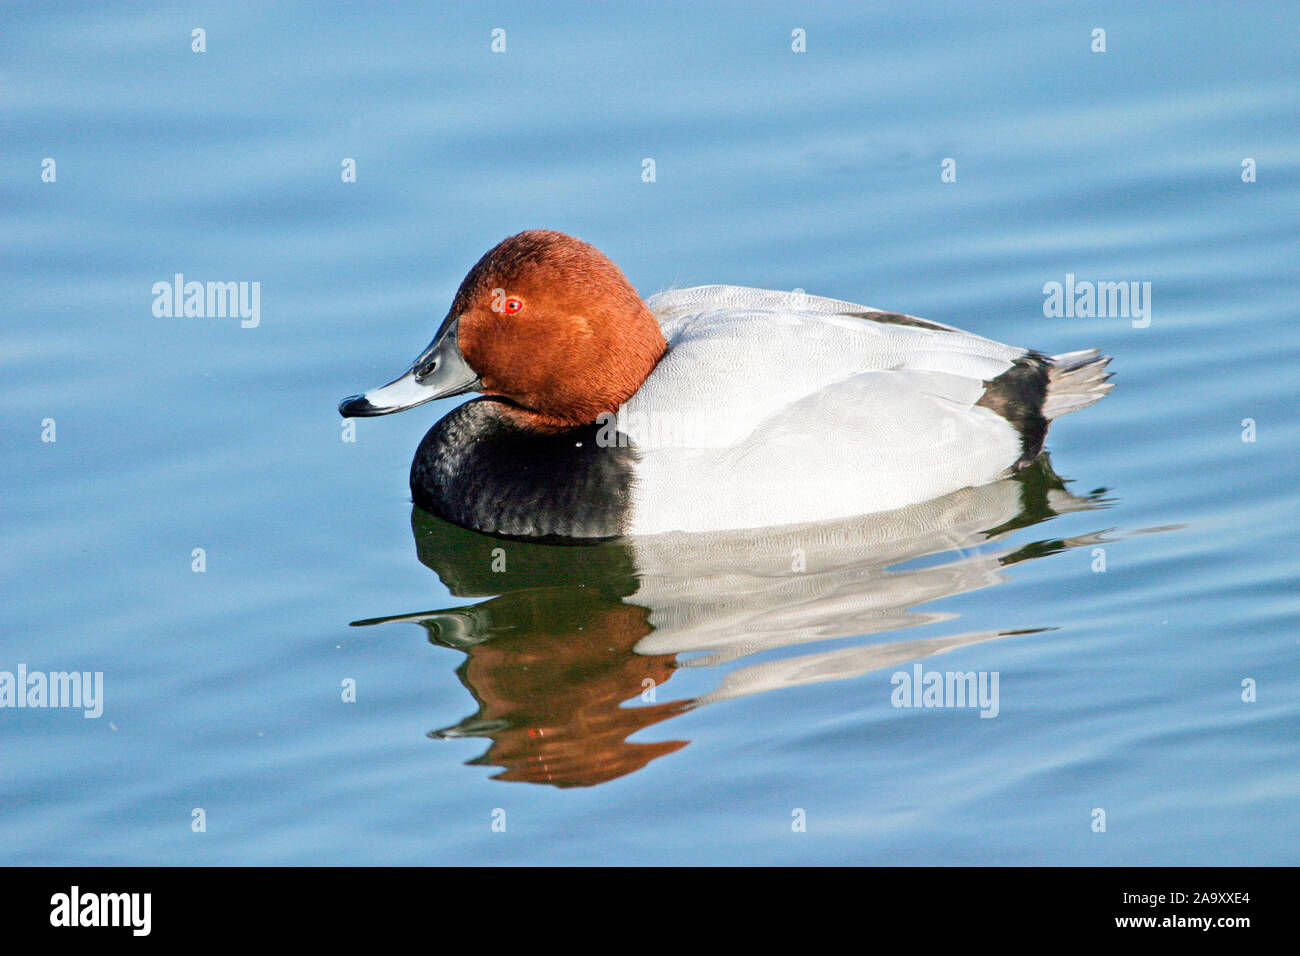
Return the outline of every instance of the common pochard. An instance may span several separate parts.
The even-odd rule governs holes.
[[[340,404],[344,417],[377,416],[473,391],[484,395],[455,408],[428,431],[416,452],[409,479],[414,502],[449,521],[478,531],[506,536],[576,538],[767,527],[889,511],[1006,477],[1039,456],[1051,420],[1100,400],[1111,388],[1097,349],[1048,356],[918,318],[807,294],[717,285],[665,291],[644,301],[613,262],[584,241],[555,231],[529,230],[502,240],[469,271],[432,343],[399,379]]]

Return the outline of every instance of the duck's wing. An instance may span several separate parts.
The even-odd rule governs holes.
[[[647,414],[688,416],[700,443],[719,448],[734,446],[767,418],[794,403],[862,372],[896,370],[943,373],[967,381],[973,390],[1005,373],[1027,351],[947,327],[903,323],[892,313],[882,313],[857,304],[811,296],[804,297],[806,309],[793,308],[790,293],[722,286],[678,290],[651,298],[670,348],[627,408]]]

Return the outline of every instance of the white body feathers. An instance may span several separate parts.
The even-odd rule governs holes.
[[[1021,437],[1013,425],[991,409],[977,405],[988,384],[1027,351],[929,321],[921,325],[874,321],[859,314],[883,312],[861,305],[802,294],[723,286],[705,286],[662,293],[647,300],[668,341],[668,352],[637,393],[619,411],[619,426],[642,452],[635,468],[629,532],[713,531],[825,520],[898,508],[1003,477],[1021,456]],[[1109,390],[1095,351],[1058,356],[1042,413],[1048,418],[1092,404]]]

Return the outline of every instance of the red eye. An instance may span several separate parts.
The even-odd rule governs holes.
[[[505,299],[501,310],[507,314],[515,314],[521,311],[524,305],[522,301],[517,298],[512,297]]]

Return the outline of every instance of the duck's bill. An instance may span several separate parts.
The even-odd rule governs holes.
[[[338,409],[344,418],[379,416],[405,410],[436,399],[454,396],[475,390],[480,384],[479,377],[466,362],[457,342],[458,318],[451,318],[443,327],[430,345],[401,377],[381,387],[343,400]]]

